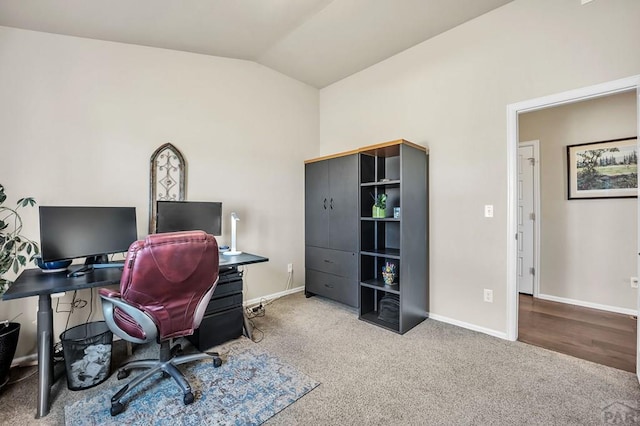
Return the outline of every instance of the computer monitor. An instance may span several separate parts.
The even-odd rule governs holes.
[[[137,240],[137,231],[135,207],[92,207],[60,206],[40,206],[39,210],[40,218],[40,231],[41,253],[44,262],[60,260],[67,260],[79,258],[86,258],[86,264],[103,263],[108,262],[106,255],[116,253],[127,252],[130,245]]]
[[[204,231],[211,235],[220,236],[222,227],[222,202],[170,201],[157,201],[156,216],[156,233],[183,231],[198,230]]]

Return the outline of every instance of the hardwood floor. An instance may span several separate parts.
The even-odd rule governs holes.
[[[632,316],[533,298],[532,296],[519,294],[519,315],[518,340],[523,342],[591,361],[635,373],[636,369],[636,351],[637,319]]]

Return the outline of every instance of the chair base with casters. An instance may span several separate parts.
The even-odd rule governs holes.
[[[184,376],[176,366],[190,362],[206,359],[212,360],[213,365],[216,369],[222,365],[222,360],[217,352],[197,353],[181,355],[182,350],[179,344],[171,349],[169,341],[162,341],[160,348],[160,359],[152,359],[136,360],[128,363],[118,370],[117,377],[120,380],[128,377],[131,370],[136,369],[149,369],[147,371],[138,375],[117,392],[111,399],[111,416],[115,416],[121,413],[125,407],[120,400],[124,397],[138,385],[155,374],[161,372],[163,377],[172,377],[181,389],[183,393],[183,401],[185,405],[191,404],[195,400],[191,387]]]

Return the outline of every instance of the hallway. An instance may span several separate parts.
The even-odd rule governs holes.
[[[532,296],[519,294],[519,311],[518,340],[527,343],[583,359],[631,372],[636,372],[636,345],[637,319],[632,316],[533,298]]]

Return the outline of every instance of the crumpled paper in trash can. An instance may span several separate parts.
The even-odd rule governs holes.
[[[110,368],[111,348],[111,344],[99,344],[89,346],[84,349],[84,356],[71,364],[71,372],[66,376],[70,382],[70,386],[74,388],[86,388],[98,383],[105,379],[109,373]]]

